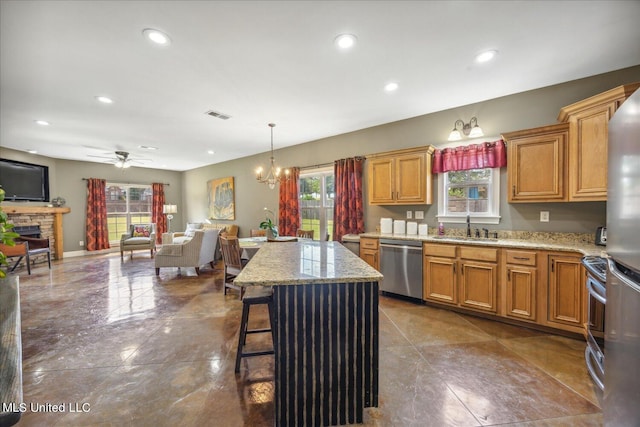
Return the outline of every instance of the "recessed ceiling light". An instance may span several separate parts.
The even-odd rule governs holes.
[[[211,155],[215,154],[214,150],[208,150],[207,153]]]
[[[163,32],[156,29],[147,28],[143,30],[143,35],[148,39],[156,44],[164,46],[171,44],[171,40],[167,34]]]
[[[37,150],[31,149],[29,149],[25,151],[29,152],[27,153],[33,154],[37,154]]]
[[[143,145],[139,145],[138,148],[149,150],[157,150],[158,148],[156,147]]]
[[[395,82],[390,82],[385,85],[384,90],[388,92],[392,92],[398,89],[398,84]]]
[[[495,50],[490,50],[482,52],[476,56],[476,62],[481,63],[487,62],[491,60],[495,57],[498,52]]]
[[[39,125],[44,126],[49,126],[50,124],[50,123],[44,120],[35,120],[34,122]]]
[[[348,49],[354,46],[357,40],[356,36],[351,34],[340,34],[334,40],[336,45],[341,49]]]
[[[103,103],[108,104],[112,104],[113,102],[114,101],[110,98],[105,96],[96,96],[95,99],[100,102]]]

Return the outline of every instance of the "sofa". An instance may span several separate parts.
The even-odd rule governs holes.
[[[208,264],[215,269],[214,263],[216,259],[219,230],[214,229],[212,230],[196,230],[191,238],[184,240],[180,243],[163,244],[162,248],[158,250],[155,256],[155,272],[158,276],[160,272],[160,268],[172,267],[173,268],[190,267],[195,268],[196,274],[199,274],[201,266]]]

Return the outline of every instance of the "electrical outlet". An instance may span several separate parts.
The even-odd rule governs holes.
[[[549,222],[549,212],[547,211],[540,211],[540,222]]]
[[[410,211],[406,211],[406,218],[408,219],[412,219],[412,211],[408,210]]]
[[[80,240],[82,241],[79,241],[79,246],[82,247],[84,246],[84,241]]]
[[[418,219],[424,219],[424,211],[415,211],[415,218]]]

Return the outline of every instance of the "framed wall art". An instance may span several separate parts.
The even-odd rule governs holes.
[[[219,220],[235,220],[234,184],[234,177],[226,177],[224,178],[215,179],[207,181],[207,190],[209,201],[209,218]]]

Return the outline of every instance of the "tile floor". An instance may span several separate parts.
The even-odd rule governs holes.
[[[121,262],[118,254],[68,259],[54,262],[51,272],[41,262],[29,277],[24,270],[20,272],[22,319],[24,401],[31,405],[64,405],[65,412],[26,411],[18,426],[273,426],[273,357],[244,359],[240,375],[233,374],[241,303],[233,291],[223,296],[221,270],[202,269],[199,278],[192,269],[162,269],[159,277],[154,276],[153,263],[147,254],[137,253]],[[600,402],[583,363],[584,342],[383,297],[380,301],[380,407],[367,412],[367,426],[602,426]],[[253,322],[266,323],[265,312],[252,312]],[[253,346],[268,345],[269,336],[259,339],[255,336]]]

